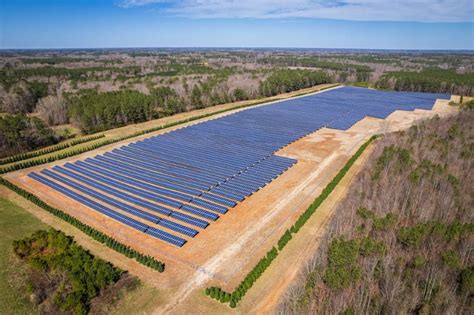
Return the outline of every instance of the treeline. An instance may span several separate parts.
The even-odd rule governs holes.
[[[262,96],[273,96],[281,93],[285,93],[297,90],[314,86],[320,84],[329,83],[330,81],[329,77],[324,73],[319,71],[303,70],[292,70],[282,69],[274,72],[264,81],[260,83],[259,91]]]
[[[29,280],[31,293],[35,295],[35,304],[40,305],[42,309],[46,309],[50,312],[74,312],[74,314],[88,314],[91,300],[101,294],[101,292],[115,283],[122,277],[123,271],[103,260],[92,255],[63,233],[53,229],[37,231],[27,238],[13,242],[13,249],[16,255],[30,266],[34,271]]]
[[[35,58],[24,58],[20,59],[22,63],[27,64],[33,64],[37,63],[42,64],[55,65],[63,63],[68,63],[89,62],[98,62],[108,64],[115,64],[113,63],[121,64],[124,62],[119,59],[104,60],[104,59],[83,58],[77,57],[61,57],[57,57]]]
[[[32,158],[51,153],[80,144],[96,140],[105,137],[104,133],[99,135],[91,136],[87,137],[83,137],[67,142],[58,144],[54,146],[40,150],[20,154],[1,159],[0,161],[0,165],[8,164]]]
[[[346,56],[344,55],[340,55],[339,58],[352,60],[357,62],[368,63],[384,64],[391,65],[396,65],[401,66],[401,64],[403,60],[403,56],[390,55],[382,54],[371,54],[365,55],[362,54],[358,55],[350,55]]]
[[[129,258],[134,259],[140,263],[159,272],[163,272],[165,269],[165,264],[150,256],[145,255],[118,241],[107,235],[88,225],[83,223],[74,217],[56,208],[52,207],[40,199],[35,195],[19,187],[0,176],[0,184],[13,191],[19,195],[53,215],[70,224],[95,240],[123,255]]]
[[[472,299],[474,295],[474,259],[472,255],[472,240],[474,236],[474,225],[472,219],[473,174],[472,161],[474,154],[472,122],[474,118],[474,111],[466,109],[456,116],[448,118],[435,118],[405,131],[387,135],[379,141],[369,161],[350,187],[348,193],[337,209],[314,257],[302,273],[303,280],[285,294],[286,298],[277,312],[286,314],[315,313],[340,314],[472,314]]]
[[[19,69],[9,68],[0,70],[0,78],[3,77],[3,81],[0,81],[3,85],[8,82],[12,83],[30,77],[65,77],[72,80],[78,81],[87,79],[89,74],[100,72],[108,72],[116,74],[126,74],[132,76],[137,75],[141,72],[141,68],[138,66],[116,67],[94,67],[72,68],[66,68],[46,66],[47,67],[29,68],[23,68]]]
[[[80,154],[86,152],[91,151],[100,147],[107,145],[124,140],[131,137],[136,135],[128,135],[122,137],[105,139],[104,141],[97,142],[89,145],[78,148],[76,148],[59,153],[55,155],[50,155],[47,157],[41,157],[41,154],[37,159],[33,159],[25,161],[21,161],[0,169],[0,174],[2,174],[26,168],[44,164],[48,163],[62,159]]]
[[[371,142],[375,140],[376,136],[373,136],[359,148],[356,152],[325,188],[324,188],[322,192],[305,211],[300,216],[293,226],[284,233],[280,238],[277,244],[278,250],[275,246],[261,259],[234,290],[231,294],[218,287],[210,287],[205,289],[205,294],[223,303],[229,303],[230,308],[235,308],[248,291],[271,264],[278,254],[288,243],[292,239],[292,235],[297,233],[303,226],[316,210],[335,188],[345,175],[350,168],[360,156]]]
[[[369,66],[328,61],[317,58],[308,58],[286,57],[280,57],[276,58],[262,58],[258,60],[260,63],[276,65],[285,66],[290,66],[311,67],[325,69],[341,71],[348,71],[352,69],[358,71],[372,72],[372,70]]]
[[[85,133],[92,133],[122,126],[133,123],[137,123],[171,115],[182,111],[185,109],[182,101],[177,95],[175,91],[167,87],[159,87],[151,91],[149,95],[137,91],[127,90],[99,93],[94,90],[89,90],[84,92],[79,96],[70,97],[69,114],[70,119]]]
[[[46,58],[24,58],[20,59],[22,63],[27,64],[33,64],[37,63],[42,64],[54,65],[62,63],[73,62],[93,61],[93,59],[84,58],[70,57],[48,57]]]
[[[307,58],[299,57],[279,57],[277,58],[273,57],[268,58],[262,58],[258,60],[260,63],[267,64],[282,66],[305,67],[317,68],[327,70],[331,70],[339,72],[344,82],[349,74],[354,74],[357,81],[368,81],[373,70],[367,65],[362,65],[346,63],[342,63],[330,61],[322,60],[318,58],[312,57],[305,57]]]
[[[25,114],[13,115],[8,114],[0,118],[0,157],[3,157],[21,152],[33,150],[42,147],[55,144],[62,139],[40,119],[36,117],[27,117]]]
[[[448,70],[437,68],[430,68],[417,72],[400,71],[396,72],[388,72],[381,77],[376,86],[383,89],[393,89],[399,91],[431,92],[446,93],[461,95],[474,96],[474,73],[458,74],[453,70]]]

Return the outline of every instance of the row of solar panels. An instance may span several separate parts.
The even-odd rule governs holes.
[[[71,163],[31,176],[36,179],[46,176],[81,193],[126,213],[136,227],[135,217],[165,228],[184,237],[193,237],[199,231],[195,228],[204,228],[235,205],[263,187],[294,164],[296,160],[273,155],[275,151],[323,127],[327,127],[345,130],[364,117],[369,116],[384,118],[397,109],[410,110],[417,108],[430,109],[436,98],[447,98],[447,95],[411,93],[398,93],[345,87],[322,93],[250,109],[135,142],[95,157]],[[150,224],[143,231],[156,237],[160,230]],[[78,201],[90,206],[83,198]]]
[[[136,230],[146,233],[164,241],[180,247],[186,243],[186,240],[169,233],[155,229],[141,222],[131,218],[102,205],[71,190],[59,185],[44,177],[35,173],[31,173],[27,175],[51,188],[60,192],[74,200],[79,202],[89,207],[90,208],[99,212]]]
[[[53,168],[54,172],[45,169],[41,173],[65,185],[75,189],[80,192],[90,196],[104,203],[143,219],[162,226],[187,236],[194,237],[198,232],[192,228],[167,220],[118,200],[121,199],[125,201],[170,217],[203,228],[208,224],[193,219],[187,216],[152,203],[116,189],[111,185],[109,187],[82,175],[87,175],[92,178],[101,179],[101,181],[109,184],[117,184],[114,182],[110,182],[91,173],[79,166],[67,163],[64,168],[57,166]],[[195,211],[194,207],[185,204],[181,209],[204,217],[208,219],[216,220],[218,215],[202,210]],[[54,189],[64,193],[67,189],[57,184],[53,185],[35,173],[31,173],[30,177],[39,180]],[[135,228],[138,226],[143,227],[143,224],[138,224],[135,219],[125,220],[125,215],[121,215],[119,221]],[[175,245],[182,246],[184,242],[169,238],[160,238]],[[72,198],[90,207],[91,203],[90,199],[78,198]],[[157,201],[153,196],[142,192],[138,194],[152,200]],[[93,209],[107,215],[111,213],[102,211],[104,207],[100,207],[94,206]],[[74,179],[94,188],[92,189],[69,179]],[[100,190],[113,196],[113,198],[99,192]],[[158,230],[154,227],[154,236],[157,236]],[[77,162],[84,166],[86,163]],[[67,194],[70,198],[72,193]],[[110,216],[115,219],[117,216]]]

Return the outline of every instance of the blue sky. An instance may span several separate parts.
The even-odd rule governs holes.
[[[74,48],[117,47],[285,47],[340,48],[407,49],[474,49],[474,2],[470,0],[275,0],[232,0],[228,1],[210,0],[104,0],[100,1],[82,0],[0,0],[0,48]]]

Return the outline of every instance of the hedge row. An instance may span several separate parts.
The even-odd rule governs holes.
[[[221,288],[215,287],[210,287],[205,290],[205,294],[220,301],[221,303],[225,303],[230,302],[230,307],[235,308],[238,302],[244,297],[246,293],[253,285],[256,281],[270,265],[272,261],[278,256],[278,251],[274,246],[257,264],[247,275],[244,279],[239,285],[232,293],[225,292]]]
[[[282,250],[286,245],[292,238],[291,232],[288,229],[281,237],[278,242],[278,250]]]
[[[61,143],[47,148],[36,151],[20,154],[1,159],[0,161],[0,165],[8,164],[32,158],[47,154],[67,148],[80,144],[96,140],[105,137],[105,134],[100,134],[73,140],[69,142],[65,143]]]
[[[30,160],[14,164],[10,166],[0,169],[0,174],[8,173],[9,172],[14,171],[47,163],[66,158],[80,154],[115,142],[120,141],[115,139],[111,139],[96,143],[91,145],[73,150],[63,152],[53,156],[49,156],[45,158],[41,158],[34,160]]]
[[[375,140],[377,136],[373,136],[363,144],[331,181],[323,190],[322,192],[304,212],[290,229],[286,230],[279,240],[277,245],[278,249],[274,247],[259,262],[247,275],[237,288],[232,293],[228,293],[217,287],[210,287],[205,290],[206,295],[210,296],[218,300],[222,303],[230,302],[230,307],[234,308],[256,281],[270,265],[272,261],[276,258],[278,254],[292,238],[292,234],[296,234],[316,210],[329,195],[343,178],[347,172],[371,142]],[[230,299],[225,297],[230,296]]]
[[[268,100],[261,100],[263,101],[258,101],[218,111],[206,114],[195,116],[185,119],[151,128],[118,138],[110,139],[85,147],[75,150],[62,153],[55,156],[14,164],[8,167],[0,169],[0,174],[2,174],[18,170],[47,163],[66,158],[86,152],[96,149],[100,147],[146,134],[175,126],[186,123],[216,115],[230,111],[261,104],[269,102]],[[320,91],[334,87],[333,85],[319,90]],[[308,94],[313,92],[309,92],[307,93],[301,93],[296,96]]]
[[[83,223],[72,216],[60,210],[50,206],[33,194],[19,187],[5,179],[0,177],[0,183],[6,187],[50,213],[72,225],[95,240],[104,244],[108,247],[128,257],[136,260],[142,264],[160,272],[163,272],[165,268],[165,264],[157,260],[150,256],[145,255],[127,246],[99,231],[92,227]]]

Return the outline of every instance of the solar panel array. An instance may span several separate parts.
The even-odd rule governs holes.
[[[297,160],[273,155],[275,151],[323,127],[345,130],[365,116],[385,118],[395,110],[431,109],[436,98],[450,98],[443,94],[409,93],[391,92],[349,87],[344,87],[322,93],[284,101],[243,111],[135,142],[85,160],[45,169],[38,173],[29,173],[30,177],[80,203],[100,213],[139,231],[179,247],[237,204],[266,185],[293,165]]]

